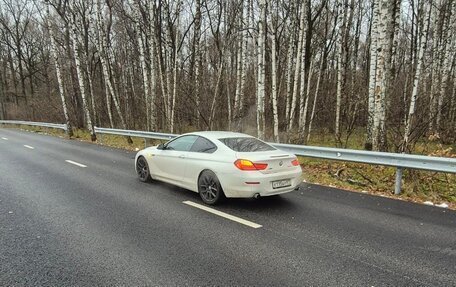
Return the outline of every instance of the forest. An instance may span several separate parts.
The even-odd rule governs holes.
[[[317,134],[331,135],[334,145],[345,147],[352,134],[361,133],[364,148],[368,150],[403,152],[413,152],[415,143],[422,141],[455,144],[456,137],[456,0],[230,0],[0,0],[0,119],[14,119],[66,123],[74,129],[86,129],[96,141],[94,126],[179,133],[197,130],[229,130],[245,132],[269,141],[305,144]]]

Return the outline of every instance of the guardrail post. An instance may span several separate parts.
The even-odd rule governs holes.
[[[395,189],[395,194],[398,195],[401,193],[401,183],[402,179],[403,169],[402,167],[397,167],[396,172]]]
[[[147,147],[147,138],[144,138],[144,143],[146,149]]]

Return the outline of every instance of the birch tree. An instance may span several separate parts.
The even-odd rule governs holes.
[[[96,7],[98,35],[99,56],[103,73],[104,81],[105,81],[107,90],[106,91],[107,97],[112,98],[115,108],[120,119],[121,123],[123,129],[127,129],[126,123],[120,107],[119,99],[117,95],[111,75],[110,71],[112,71],[111,62],[109,57],[111,53],[108,44],[108,31],[105,29],[103,21],[101,0],[97,0],[97,4]]]
[[[156,9],[154,1],[150,1],[148,9],[149,21],[149,32],[148,36],[149,42],[149,57],[150,69],[149,67],[150,73],[150,93],[149,102],[145,103],[148,105],[150,113],[150,120],[149,124],[152,131],[155,131],[157,128],[157,114],[155,106],[156,102],[156,56],[156,45],[155,36],[156,32],[155,21],[155,13],[156,15],[155,9]]]
[[[79,24],[78,18],[75,12],[75,3],[72,3],[72,13],[70,21],[71,31],[70,33],[72,45],[74,61],[75,63],[80,92],[82,100],[82,104],[83,112],[85,116],[86,122],[87,127],[91,135],[91,140],[96,142],[96,135],[91,116],[89,110],[87,101],[86,96],[85,86],[81,64],[80,48],[78,47],[80,42],[80,34],[77,29],[77,27]]]
[[[266,51],[265,46],[265,30],[267,10],[266,4],[266,0],[260,0],[259,4],[260,16],[258,23],[258,46],[257,50],[258,64],[258,71],[257,94],[257,135],[260,139],[264,138],[265,115],[264,114],[265,110],[264,106],[265,102],[265,55]]]
[[[432,5],[424,1],[422,10],[423,12],[423,19],[424,19],[420,34],[419,48],[417,61],[417,65],[414,77],[412,95],[410,100],[410,104],[407,119],[405,125],[404,137],[403,139],[402,150],[404,151],[408,150],[413,130],[412,129],[412,125],[415,119],[416,106],[416,102],[419,96],[420,77],[423,67],[424,56],[427,43],[427,38],[430,22],[430,16],[432,9]]]
[[[288,125],[288,133],[293,129],[293,124],[295,117],[296,107],[297,103],[298,91],[299,78],[301,70],[301,65],[305,65],[302,61],[303,46],[305,31],[306,3],[306,1],[302,1],[300,14],[299,35],[297,52],[296,57],[296,61],[294,78],[291,105],[289,112],[290,112],[289,120]]]
[[[51,22],[50,5],[48,1],[46,4],[46,12],[47,28],[49,33],[50,43],[50,47],[55,67],[56,74],[58,86],[59,95],[61,100],[62,108],[63,113],[67,127],[67,135],[71,138],[73,135],[73,131],[68,111],[65,95],[65,90],[63,82],[62,74],[62,70],[60,65],[59,60],[57,49],[57,44],[56,46],[53,29]]]
[[[143,39],[144,37],[144,31],[142,30],[142,26],[140,22],[141,16],[141,10],[139,2],[135,2],[133,9],[134,10],[136,30],[136,39],[138,44],[139,50],[139,60],[142,73],[143,90],[146,107],[146,118],[148,127],[146,128],[150,129],[151,117],[150,103],[149,84],[149,76],[146,63],[145,53],[146,53]]]
[[[432,32],[434,37],[431,38],[432,43],[431,54],[432,59],[430,73],[431,73],[430,78],[432,79],[430,84],[429,127],[429,132],[434,135],[437,133],[436,126],[435,126],[437,114],[438,98],[439,90],[438,92],[439,81],[440,55],[439,51],[441,47],[441,38],[435,37],[444,31],[441,29],[443,17],[439,17],[440,11],[442,4],[442,0],[436,0],[431,4],[435,6],[431,13],[430,18],[430,32]]]
[[[194,44],[195,66],[195,95],[196,127],[199,128],[200,126],[200,102],[201,84],[202,78],[201,80],[202,61],[201,40],[202,13],[201,10],[201,0],[196,0],[196,9],[194,23],[194,41],[193,46]]]
[[[367,130],[365,148],[371,151],[372,147],[372,142],[374,130],[375,106],[375,91],[377,76],[377,61],[378,49],[377,47],[379,42],[378,37],[378,23],[380,20],[380,14],[379,1],[373,1],[372,14],[372,21],[370,35],[370,57],[369,80],[368,109]]]
[[[340,131],[340,114],[341,108],[342,92],[343,86],[345,81],[343,72],[345,63],[344,62],[345,55],[344,42],[345,38],[346,18],[346,9],[343,8],[347,6],[347,0],[338,0],[338,17],[340,17],[338,27],[338,41],[337,45],[338,49],[337,68],[337,81],[336,104],[335,129],[335,138],[337,143],[340,143],[341,132]]]
[[[445,17],[446,23],[443,34],[442,41],[442,58],[441,80],[441,84],[439,93],[438,98],[438,106],[436,120],[436,128],[438,136],[441,129],[442,112],[444,100],[446,93],[450,83],[450,79],[452,66],[452,62],[456,58],[455,54],[456,38],[454,35],[450,36],[452,32],[456,32],[456,23],[455,19],[456,15],[456,1],[449,1],[447,9],[447,16]],[[456,85],[455,83],[452,85]]]
[[[241,128],[244,106],[245,98],[244,100],[245,90],[245,84],[247,79],[248,61],[248,54],[249,36],[250,18],[251,4],[251,0],[246,0],[246,8],[243,7],[243,18],[245,25],[242,35],[243,43],[242,42],[241,71],[241,75],[239,89],[239,100],[238,109],[236,113],[237,115],[236,125],[237,125],[236,129],[239,131],[242,131]]]
[[[172,133],[174,132],[175,114],[175,110],[177,95],[178,83],[177,79],[179,63],[179,57],[180,43],[179,45],[180,40],[179,27],[180,20],[180,16],[181,2],[179,1],[177,5],[176,12],[177,22],[175,34],[174,48],[173,67],[173,90],[171,107],[170,122],[170,132]]]
[[[274,7],[270,6],[268,10],[270,16],[271,24],[271,75],[272,81],[271,79],[272,84],[271,91],[272,102],[273,118],[273,137],[275,142],[279,142],[279,125],[278,102],[278,91],[277,59],[278,55],[277,46],[278,37],[277,33],[278,19],[277,15],[273,11]],[[277,8],[274,10],[277,11]]]
[[[305,118],[307,114],[307,107],[304,102],[308,102],[306,95],[306,86],[307,80],[306,75],[306,61],[308,60],[309,56],[307,53],[306,45],[307,41],[308,29],[309,29],[308,24],[304,26],[302,44],[301,75],[300,88],[299,113],[298,122],[299,132],[302,136],[300,137],[304,138],[303,137],[305,126]],[[310,9],[311,1],[306,0],[305,2],[306,10],[306,15]],[[313,39],[310,39],[310,43],[311,41]],[[309,77],[310,75],[312,73],[309,73]]]

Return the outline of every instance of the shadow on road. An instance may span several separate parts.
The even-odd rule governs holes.
[[[269,213],[267,214],[276,213],[291,212],[300,208],[302,209],[302,202],[300,207],[287,195],[280,195],[268,197],[263,197],[258,199],[248,198],[228,198],[219,204],[213,207],[222,211],[254,211],[258,213]],[[150,187],[155,191],[165,192],[177,198],[178,200],[183,201],[189,200],[200,204],[204,204],[201,200],[199,194],[192,191],[169,184],[164,182],[154,181],[155,182],[149,183]]]

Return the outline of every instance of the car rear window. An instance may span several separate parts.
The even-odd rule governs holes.
[[[237,152],[251,152],[266,151],[275,150],[275,148],[255,138],[251,137],[235,137],[231,138],[225,138],[219,139],[220,141],[231,149]]]

